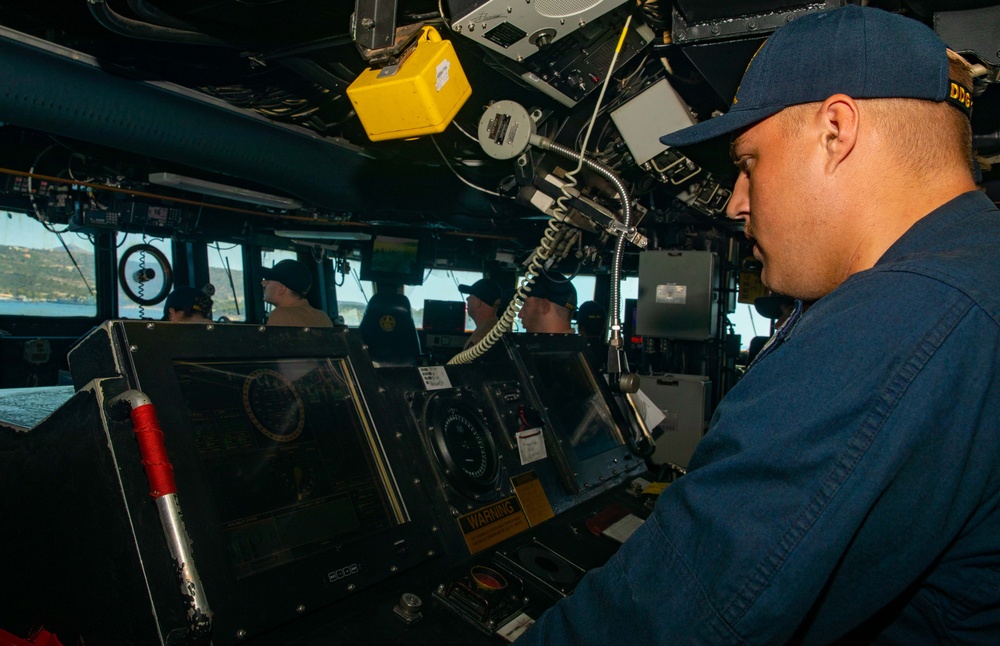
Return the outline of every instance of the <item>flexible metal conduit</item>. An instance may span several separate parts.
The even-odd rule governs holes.
[[[611,271],[611,288],[609,312],[612,318],[611,334],[613,343],[621,338],[620,294],[621,265],[626,241],[624,235],[617,236]],[[626,228],[632,228],[632,213],[627,191],[623,183],[609,167],[589,158],[583,156],[583,163],[589,168],[598,173],[614,185],[622,208],[623,223]],[[544,137],[538,137],[536,141],[531,142],[540,148],[552,151],[569,158],[578,159],[579,153],[570,148]]]
[[[536,276],[541,272],[541,267],[553,254],[555,246],[554,242],[566,226],[554,219],[549,221],[540,243],[531,257],[529,267],[519,285],[517,294],[497,323],[480,343],[456,355],[447,363],[452,364],[468,363],[486,353],[511,327],[513,320],[530,291]],[[620,357],[624,346],[620,313],[620,285],[622,257],[624,252],[625,236],[618,235],[611,270],[611,300],[609,308],[612,312],[611,345],[616,352],[616,358]],[[610,181],[615,187],[622,207],[623,223],[627,229],[631,229],[631,208],[624,184],[607,166],[585,157],[583,163]],[[550,139],[532,135],[531,143],[540,148],[552,151],[571,159],[579,159],[579,153]],[[609,366],[616,373],[621,373],[621,365]]]
[[[448,361],[448,365],[469,363],[486,353],[506,333],[512,328],[514,319],[529,296],[533,285],[543,266],[556,253],[557,243],[567,230],[567,226],[553,217],[548,222],[539,244],[530,256],[527,270],[519,281],[515,294],[496,324],[479,343],[463,351]]]

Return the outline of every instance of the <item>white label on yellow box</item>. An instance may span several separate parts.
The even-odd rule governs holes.
[[[449,73],[451,64],[448,59],[444,59],[436,66],[436,91],[440,92],[449,79]]]

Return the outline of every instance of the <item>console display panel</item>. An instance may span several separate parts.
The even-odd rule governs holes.
[[[536,378],[534,384],[540,398],[546,406],[550,421],[562,438],[571,448],[577,460],[584,461],[622,445],[624,441],[584,356],[579,351],[563,350],[535,350],[532,356]]]
[[[522,383],[527,384],[530,398],[542,417],[551,456],[568,493],[573,494],[599,487],[643,464],[624,435],[630,427],[612,396],[609,387],[601,374],[593,369],[585,338],[575,335],[541,334],[507,335],[506,344],[521,374]]]
[[[229,561],[238,580],[386,530],[407,520],[377,438],[370,427],[346,360],[331,357],[231,361],[174,359],[172,363],[189,419],[198,460],[228,548]]]

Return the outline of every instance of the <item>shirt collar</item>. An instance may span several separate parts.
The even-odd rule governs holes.
[[[886,251],[876,263],[876,266],[897,260],[907,254],[920,249],[936,239],[941,230],[967,217],[985,210],[992,210],[996,208],[990,198],[983,191],[975,190],[957,196],[920,219],[894,243]]]

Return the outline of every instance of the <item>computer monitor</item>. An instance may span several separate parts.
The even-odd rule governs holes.
[[[602,376],[593,369],[585,339],[577,335],[541,334],[518,334],[505,336],[509,350],[522,373],[522,382],[529,385],[535,405],[541,413],[546,431],[550,433],[554,459],[559,467],[567,490],[572,494],[595,486],[642,464],[627,441],[629,426],[610,393],[610,388]]]
[[[423,312],[423,330],[441,333],[465,333],[466,314],[465,303],[460,301],[425,300]]]
[[[411,285],[423,284],[422,241],[417,238],[383,235],[375,235],[367,246],[362,247],[361,279],[376,282]]]
[[[212,326],[113,320],[96,329],[70,353],[70,363],[77,385],[108,378],[143,393],[156,408],[195,562],[213,613],[213,629],[224,635],[246,634],[248,639],[302,616],[296,608],[319,609],[411,568],[442,550],[424,492],[411,478],[394,472],[413,460],[397,442],[384,442],[385,437],[396,438],[401,423],[382,407],[368,405],[375,373],[359,335],[327,328],[263,327],[237,324]],[[108,525],[104,530],[108,541],[126,543],[133,538],[156,619],[166,632],[183,607],[176,573],[167,567],[163,532],[130,424],[115,426],[106,450],[114,451],[121,494],[87,502],[132,525],[126,535]],[[138,576],[123,563],[121,572],[107,573],[107,581]]]
[[[237,580],[314,555],[333,545],[366,538],[404,522],[398,495],[386,480],[371,428],[360,406],[361,400],[344,358],[318,357],[240,360],[173,359],[173,364],[201,473],[228,549],[227,556]]]

